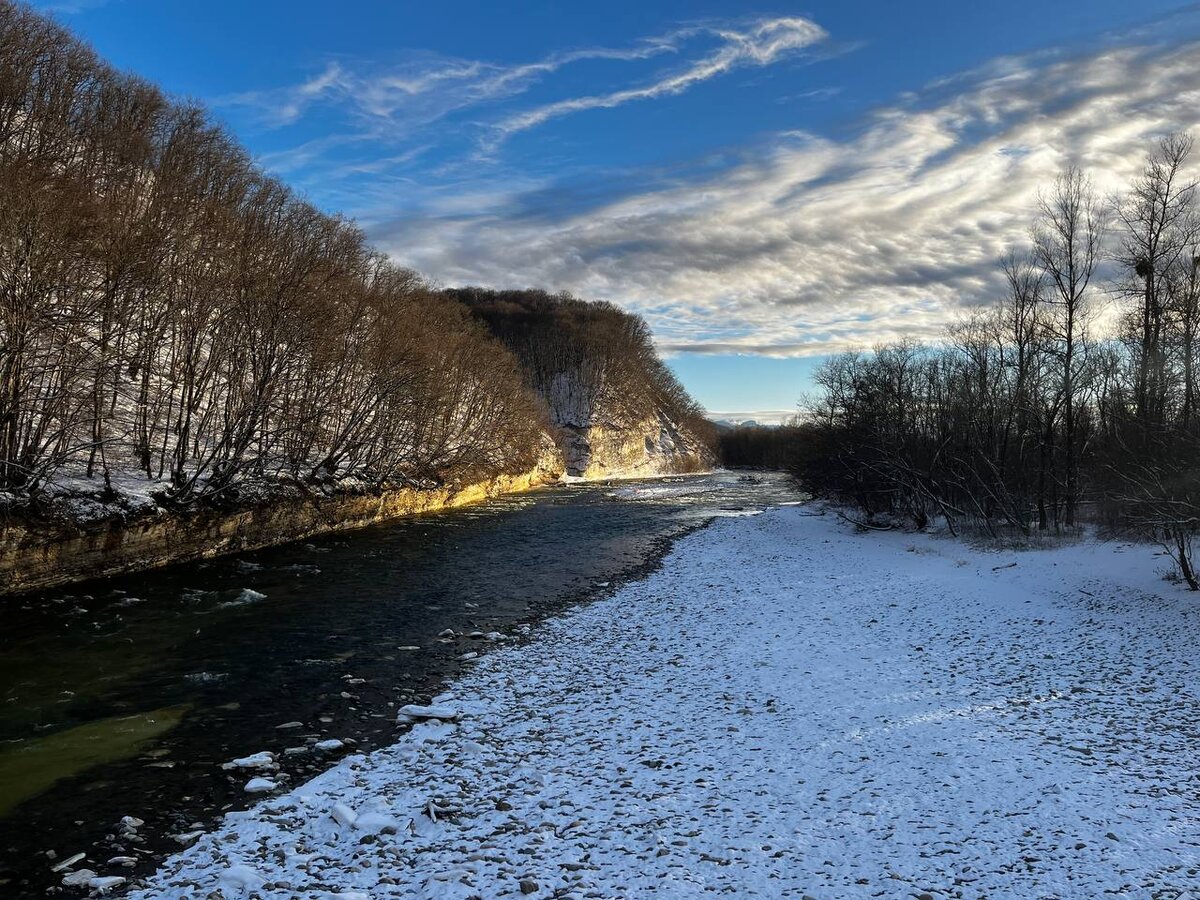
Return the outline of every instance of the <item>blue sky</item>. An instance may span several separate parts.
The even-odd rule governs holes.
[[[694,395],[714,413],[775,420],[793,409],[817,362],[829,353],[903,336],[930,337],[955,316],[996,294],[995,259],[1024,235],[1038,188],[1067,162],[1086,165],[1103,191],[1115,189],[1132,174],[1154,135],[1195,126],[1200,114],[1200,12],[1166,0],[946,2],[942,0],[775,3],[646,0],[602,3],[210,2],[196,4],[147,0],[60,0],[41,3],[115,64],[210,106],[264,164],[320,205],[358,218],[378,247],[444,283],[543,287],[616,302],[648,317],[663,351]]]

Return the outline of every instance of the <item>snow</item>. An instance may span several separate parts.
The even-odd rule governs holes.
[[[741,897],[1009,897],[1190,896],[1200,882],[1200,743],[1197,733],[1196,639],[1200,602],[1159,577],[1165,566],[1147,547],[1085,542],[1057,549],[987,552],[950,540],[897,533],[855,534],[833,515],[816,516],[811,507],[786,507],[756,517],[724,518],[680,540],[659,571],[535,629],[530,643],[498,645],[430,706],[456,714],[422,719],[391,748],[349,757],[308,783],[227,818],[219,829],[167,861],[136,899],[200,895],[316,898],[338,894],[390,897],[690,897],[722,892]]]

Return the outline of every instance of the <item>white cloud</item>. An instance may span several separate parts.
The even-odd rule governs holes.
[[[221,99],[219,105],[253,109],[262,124],[274,128],[293,124],[316,106],[337,104],[356,132],[377,139],[407,140],[418,130],[459,110],[481,107],[482,146],[492,151],[510,135],[536,127],[549,120],[585,110],[616,107],[626,103],[682,93],[697,84],[744,66],[768,66],[827,37],[822,28],[803,18],[763,19],[741,28],[711,25],[693,26],[642,39],[627,48],[587,48],[555,53],[531,63],[511,65],[417,54],[386,70],[352,65],[349,61],[331,61],[320,73],[300,83],[273,89],[242,92]],[[526,92],[530,87],[567,66],[587,61],[632,62],[643,61],[669,54],[684,57],[682,69],[637,86],[581,97],[571,97],[514,113],[491,109]]]
[[[994,260],[1010,245],[1024,241],[1038,190],[1071,161],[1088,167],[1102,190],[1116,190],[1136,172],[1153,138],[1169,130],[1200,128],[1200,45],[1115,47],[1072,58],[1048,55],[1005,59],[875,113],[852,138],[840,141],[795,132],[781,135],[755,156],[715,177],[636,193],[600,206],[555,217],[553,197],[542,198],[538,215],[510,213],[527,205],[519,191],[469,213],[431,215],[373,228],[375,238],[397,257],[449,283],[533,284],[615,301],[646,314],[666,350],[811,355],[910,335],[932,337],[963,307],[990,299],[998,289]],[[762,44],[763,59],[775,51]]]
[[[780,18],[760,22],[748,30],[712,29],[712,33],[721,40],[718,48],[708,55],[694,61],[681,71],[661,78],[647,85],[595,95],[565,99],[531,109],[504,119],[495,126],[496,135],[493,144],[515,133],[531,129],[554,118],[587,110],[612,108],[631,102],[679,94],[700,83],[745,65],[768,66],[786,55],[805,48],[826,38],[826,32],[813,22],[802,18]]]
[[[798,407],[789,409],[747,410],[728,411],[705,410],[711,420],[736,424],[750,421],[763,425],[778,425],[790,423],[798,415]]]
[[[554,54],[536,62],[516,65],[502,65],[481,61],[454,59],[428,54],[411,54],[404,62],[383,71],[339,61],[329,62],[321,73],[298,84],[272,89],[243,92],[220,99],[220,105],[256,109],[263,123],[273,128],[291,124],[320,102],[347,104],[350,112],[362,122],[378,129],[417,121],[432,122],[455,110],[504,99],[525,92],[536,80],[574,63],[590,60],[634,61],[676,51],[683,32],[674,33],[646,39],[629,48],[589,48]]]

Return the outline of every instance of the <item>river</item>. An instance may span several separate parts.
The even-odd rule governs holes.
[[[606,592],[653,566],[673,539],[717,517],[799,500],[784,477],[717,474],[615,483],[564,485],[306,542],[15,598],[0,598],[5,608],[0,648],[0,896],[41,897],[62,878],[52,867],[77,853],[87,853],[86,866],[102,874],[136,875],[182,844],[176,836],[208,826],[225,811],[254,801],[243,789],[250,773],[222,769],[226,761],[264,750],[280,754],[285,782],[295,784],[334,763],[345,752],[366,750],[394,741],[396,706],[427,699],[464,664],[463,654],[485,652],[490,643],[469,633],[499,631],[512,634],[569,604]],[[343,751],[321,752],[313,744],[330,738],[346,742]],[[126,815],[144,822],[132,828],[120,824]]]

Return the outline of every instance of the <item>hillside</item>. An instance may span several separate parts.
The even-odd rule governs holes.
[[[568,474],[579,478],[695,470],[712,464],[712,430],[703,413],[656,354],[645,321],[609,303],[588,303],[568,294],[552,295],[539,290],[499,291],[473,287],[445,291],[447,295],[463,303],[520,362],[526,385],[538,398],[563,453]]]

